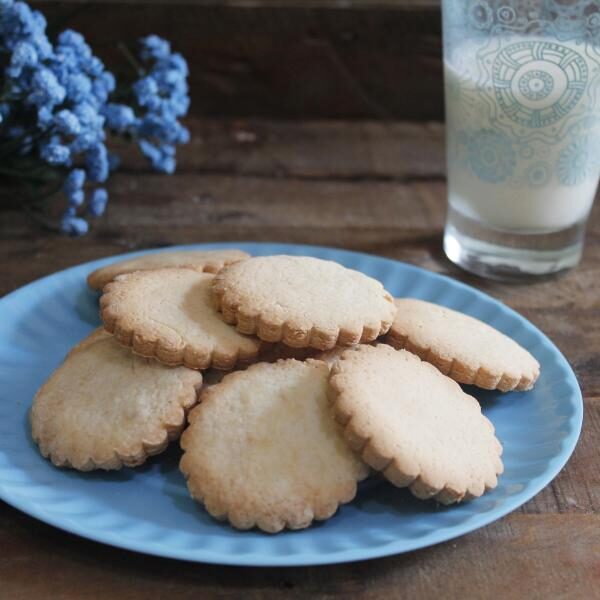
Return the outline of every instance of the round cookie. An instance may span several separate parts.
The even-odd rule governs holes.
[[[344,267],[334,262],[310,257],[281,255],[279,256],[255,257],[225,268],[215,277],[213,289],[216,304],[226,322],[235,325],[240,332],[257,336],[268,342],[281,342],[293,347],[312,347],[324,351],[338,345],[344,346],[372,341],[389,329],[396,311],[392,298],[379,282],[361,273]]]
[[[235,528],[248,529],[256,526],[264,531],[275,533],[285,528],[300,529],[309,526],[313,520],[323,520],[332,516],[340,504],[351,501],[356,494],[357,482],[367,475],[367,468],[345,444],[338,426],[331,416],[326,393],[329,369],[323,362],[311,360],[305,362],[289,359],[270,364],[262,363],[251,366],[245,371],[228,374],[219,384],[203,390],[199,404],[189,415],[189,426],[181,437],[181,445],[184,451],[180,467],[186,478],[191,495],[203,504],[213,517],[230,522]]]
[[[32,436],[42,454],[59,467],[70,467],[83,471],[98,469],[112,470],[141,464],[150,456],[162,452],[170,441],[178,437],[185,424],[186,411],[196,403],[197,392],[202,382],[202,374],[182,367],[171,369],[154,361],[135,356],[116,342],[111,335],[99,329],[70,351],[63,363],[37,392],[30,413]]]
[[[540,368],[538,361],[515,341],[480,320],[445,307],[417,299],[404,298],[394,300],[399,310],[384,341],[397,349],[405,348],[438,368],[441,372],[460,383],[471,384],[487,389],[497,389],[504,392],[514,390],[521,391],[531,389],[539,376]]]
[[[98,269],[89,274],[87,281],[88,285],[91,289],[101,291],[105,285],[112,281],[119,275],[136,271],[175,267],[188,268],[203,272],[216,273],[227,265],[248,258],[248,254],[236,249],[225,249],[210,251],[167,251],[147,254],[131,259],[117,262]]]
[[[224,322],[214,308],[211,297],[211,287],[214,275],[183,268],[170,268],[147,271],[140,271],[120,276],[106,286],[100,300],[101,315],[105,328],[114,335],[121,344],[132,347],[135,352],[143,356],[157,358],[160,362],[172,366],[182,365],[196,369],[205,369],[211,367],[222,369],[232,369],[239,363],[245,363],[255,361],[261,347],[260,340],[242,335]]]
[[[390,482],[399,487],[407,487],[419,498],[434,498],[445,504],[477,497],[497,485],[497,476],[504,470],[501,459],[502,447],[494,434],[494,427],[483,414],[476,399],[464,393],[458,384],[413,354],[382,344],[374,347],[364,345],[346,351],[332,368],[329,389],[329,395],[335,418],[344,428],[344,436],[351,447],[358,452],[366,463],[383,474]]]

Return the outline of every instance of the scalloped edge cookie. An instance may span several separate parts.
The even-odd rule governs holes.
[[[540,375],[540,366],[537,360],[519,344],[504,334],[480,320],[465,314],[433,303],[411,298],[401,298],[395,300],[398,311],[391,327],[383,341],[398,349],[406,349],[432,364],[444,374],[460,383],[471,384],[486,389],[497,389],[504,392],[515,390],[524,391],[531,389]]]
[[[310,359],[305,362],[289,359],[271,363],[261,363],[250,366],[247,370],[226,375],[220,383],[202,390],[199,405],[188,414],[189,426],[181,437],[181,446],[184,452],[180,465],[192,497],[204,505],[209,514],[219,520],[228,520],[233,527],[240,529],[258,528],[269,533],[276,533],[284,529],[301,529],[309,526],[314,520],[324,520],[332,517],[340,505],[351,501],[356,495],[357,483],[368,474],[368,468],[345,444],[340,430],[331,415],[327,396],[328,366],[322,362]]]
[[[116,262],[97,269],[88,275],[87,284],[92,290],[100,291],[109,283],[114,280],[117,276],[131,272],[164,268],[187,268],[196,270],[200,272],[216,273],[229,264],[247,259],[250,255],[238,249],[225,249],[221,250],[204,250],[170,251],[153,252],[134,258]]]
[[[222,321],[212,303],[211,286],[214,275],[183,268],[169,268],[147,271],[139,271],[119,276],[105,287],[100,300],[100,314],[106,330],[114,334],[119,343],[132,348],[134,352],[142,356],[155,358],[162,363],[171,366],[181,365],[194,369],[216,368],[230,371],[239,364],[247,364],[257,360],[264,345],[259,339],[243,335]]]
[[[305,256],[276,255],[251,258],[245,261],[227,266],[214,278],[213,291],[216,305],[226,322],[235,326],[242,333],[256,335],[266,342],[281,342],[295,348],[310,347],[320,350],[329,350],[337,345],[344,346],[371,342],[388,331],[396,311],[393,299],[380,282],[358,271],[346,268],[336,262]]]
[[[195,404],[202,381],[201,373],[182,367],[171,369],[151,360],[135,356],[119,345],[109,333],[99,328],[73,348],[36,394],[29,414],[32,436],[42,455],[56,466],[86,471],[97,469],[108,470],[139,466],[149,457],[163,452],[170,441],[178,438],[186,423],[186,413]],[[130,408],[124,405],[127,399],[121,397],[119,407],[124,420],[114,427],[124,427],[124,432],[109,446],[105,438],[94,439],[93,433],[82,426],[83,434],[72,420],[90,415],[97,420],[103,420],[106,407],[105,399],[94,404],[93,398],[104,390],[80,371],[85,366],[96,374],[101,371],[114,386],[116,376],[124,389],[133,382],[132,393],[141,393],[140,376],[147,378],[147,393],[155,396],[163,376],[165,388],[162,392],[160,404],[168,409],[164,420],[154,419],[132,399]],[[127,418],[147,419],[145,432],[138,436],[127,429]],[[123,370],[115,369],[118,363],[123,364]],[[158,401],[151,399],[155,406]]]
[[[434,498],[445,505],[477,497],[497,486],[497,476],[503,472],[502,446],[495,436],[493,424],[483,415],[476,399],[464,393],[457,383],[443,375],[431,365],[405,350],[397,350],[384,344],[373,346],[361,346],[345,351],[332,368],[329,383],[329,396],[334,416],[344,429],[344,436],[348,444],[372,468],[383,473],[384,477],[397,487],[408,487],[415,496],[422,499]]]

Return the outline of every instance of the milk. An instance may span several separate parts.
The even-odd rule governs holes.
[[[445,62],[449,197],[450,206],[463,215],[497,229],[514,232],[539,233],[562,230],[584,220],[592,205],[599,179],[600,135],[600,55],[592,48],[582,43],[564,42],[521,36],[490,38],[481,42],[469,41],[455,47]]]

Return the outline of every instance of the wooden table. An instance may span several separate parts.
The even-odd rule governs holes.
[[[509,598],[600,598],[600,236],[600,205],[591,214],[584,260],[578,268],[554,280],[528,285],[510,285],[485,281],[463,273],[446,260],[440,248],[445,206],[443,127],[437,123],[193,121],[193,142],[181,152],[178,173],[171,177],[150,174],[140,159],[132,157],[112,180],[109,212],[84,239],[69,239],[42,232],[17,210],[0,211],[0,295],[40,277],[87,260],[138,249],[174,244],[230,240],[282,241],[337,246],[387,256],[455,277],[489,293],[521,312],[550,336],[574,366],[585,397],[584,431],[573,457],[554,482],[523,507],[498,522],[456,540],[405,555],[347,565],[291,569],[238,569],[187,563],[145,556],[89,542],[46,525],[0,504],[0,598],[73,598],[109,596],[117,598],[306,597]]]

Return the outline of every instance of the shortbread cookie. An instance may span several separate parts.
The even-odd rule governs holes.
[[[214,308],[211,297],[211,286],[214,275],[183,268],[171,268],[149,271],[140,271],[119,276],[106,286],[100,300],[101,316],[105,327],[124,345],[132,347],[135,352],[143,356],[154,357],[165,364],[173,366],[182,365],[196,369],[216,368],[231,369],[237,364],[252,362],[258,355],[261,343],[258,339],[242,335],[224,322]]]
[[[274,342],[280,341],[292,347],[311,347],[324,350],[340,345],[344,346],[372,341],[389,329],[396,311],[392,298],[379,282],[359,272],[345,268],[335,262],[302,256],[271,256],[252,258],[225,268],[216,276],[213,289],[217,306],[227,323],[235,324],[240,332],[257,336],[265,341]]]
[[[351,501],[355,495],[358,481],[366,476],[367,468],[345,444],[338,426],[331,416],[326,394],[329,369],[323,362],[311,360],[302,362],[290,359],[271,364],[262,363],[251,366],[245,371],[228,374],[221,383],[203,390],[199,405],[189,415],[190,425],[181,438],[181,445],[184,451],[180,467],[186,478],[192,496],[204,504],[208,512],[217,519],[228,520],[235,528],[248,529],[256,526],[265,531],[275,533],[285,528],[300,529],[309,526],[313,520],[323,520],[332,516],[340,504]]]
[[[173,267],[190,268],[201,272],[216,273],[227,265],[248,258],[248,254],[236,249],[225,249],[210,251],[168,251],[146,254],[139,257],[114,263],[98,269],[92,272],[87,279],[88,286],[95,290],[101,291],[105,285],[112,281],[119,275],[136,271]]]
[[[100,329],[92,334],[70,352],[63,363],[51,376],[36,394],[30,414],[32,435],[42,454],[59,467],[70,467],[84,471],[99,469],[108,470],[140,465],[150,456],[163,452],[169,441],[178,438],[185,423],[186,411],[195,404],[202,377],[200,373],[183,367],[171,369],[151,360],[135,356],[116,342],[111,335]]]
[[[497,485],[497,476],[504,470],[501,459],[502,447],[494,434],[494,427],[482,413],[477,400],[463,392],[458,384],[413,354],[382,344],[374,347],[364,345],[346,351],[332,368],[329,389],[329,395],[335,417],[344,428],[344,435],[350,447],[359,453],[364,461],[398,487],[407,487],[419,498],[434,498],[445,504],[477,497]]]
[[[385,341],[396,348],[405,348],[435,366],[443,373],[460,383],[471,384],[487,389],[497,389],[505,392],[515,389],[520,391],[531,389],[539,376],[540,366],[537,360],[526,350],[513,340],[480,320],[448,308],[417,299],[404,298],[395,300],[398,310],[395,319]]]

